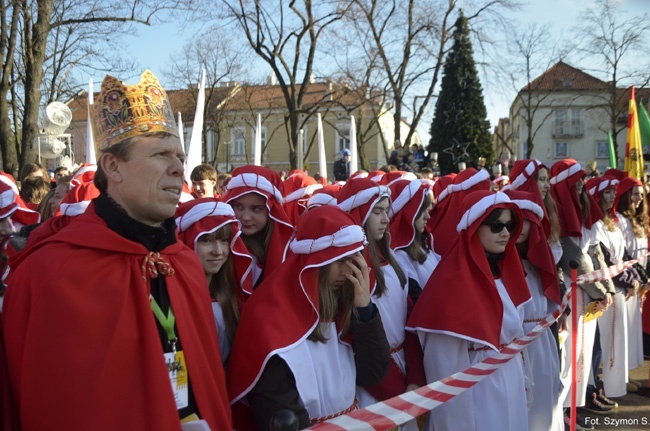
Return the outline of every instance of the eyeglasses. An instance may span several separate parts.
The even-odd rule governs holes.
[[[486,223],[485,225],[490,227],[491,232],[496,234],[501,232],[505,228],[510,233],[514,231],[517,225],[514,221],[509,221],[504,223],[502,222],[498,222]]]

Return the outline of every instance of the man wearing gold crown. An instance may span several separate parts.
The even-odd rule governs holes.
[[[174,214],[183,186],[183,152],[166,93],[151,72],[146,71],[138,84],[130,87],[107,75],[93,109],[93,127],[100,154],[94,183],[101,193],[71,224],[12,261],[2,316],[11,389],[22,430],[180,430],[190,422],[202,429],[220,430],[233,429],[214,323],[202,268],[194,253],[176,240]]]

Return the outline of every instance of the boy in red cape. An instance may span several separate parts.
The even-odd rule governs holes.
[[[176,239],[174,214],[183,186],[183,151],[166,94],[153,74],[147,70],[137,85],[128,86],[107,75],[93,109],[93,128],[101,153],[94,181],[101,194],[72,223],[12,261],[2,318],[10,383],[22,430],[182,430],[182,422],[202,423],[204,429],[220,430],[233,429],[208,292],[200,262],[192,251]]]

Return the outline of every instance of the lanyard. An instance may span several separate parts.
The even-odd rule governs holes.
[[[159,305],[155,299],[151,295],[150,298],[151,307],[156,318],[159,323],[165,332],[167,336],[168,341],[172,346],[174,353],[176,350],[176,343],[177,339],[174,330],[175,321],[175,317],[172,310],[171,303],[170,305],[167,316],[164,315]]]

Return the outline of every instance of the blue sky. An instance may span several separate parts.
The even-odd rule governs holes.
[[[140,25],[137,29],[137,36],[126,38],[125,45],[130,47],[130,52],[138,61],[142,70],[149,68],[159,77],[163,86],[167,87],[163,73],[170,60],[171,54],[180,52],[186,42],[186,30],[173,23],[148,27]],[[513,15],[511,19],[540,25],[547,24],[551,29],[554,36],[568,36],[569,31],[577,23],[579,12],[595,4],[595,0],[529,0],[528,6]],[[488,118],[494,126],[500,117],[507,117],[510,104],[515,95],[514,90],[508,94],[492,86],[487,82],[482,80],[486,104],[488,111]],[[650,0],[619,0],[625,12],[631,14],[640,15],[644,13],[650,13]],[[433,111],[432,105],[426,117],[419,128],[423,140],[428,140],[428,129]],[[93,77],[98,86],[103,76]],[[262,76],[268,75],[268,70],[260,70]],[[129,82],[133,82],[137,79],[133,77]],[[581,67],[580,63],[573,66]]]

